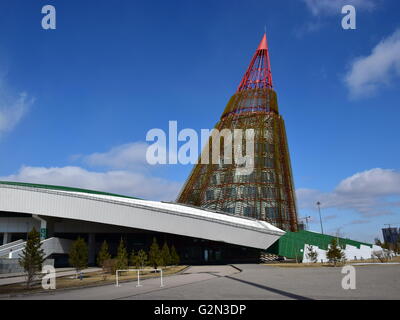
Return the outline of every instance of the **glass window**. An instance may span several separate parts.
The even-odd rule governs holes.
[[[264,159],[264,166],[268,168],[274,168],[274,162],[272,158],[267,157],[265,158]]]
[[[250,216],[250,217],[254,215],[255,213],[255,207],[249,206],[247,207],[245,207],[244,210],[244,215],[246,216]]]
[[[277,219],[278,217],[278,212],[277,207],[268,207],[267,205],[266,210],[266,214],[267,218],[273,219]]]
[[[254,198],[256,195],[256,187],[252,186],[249,186],[244,188],[244,196],[247,198]]]
[[[222,211],[232,214],[235,212],[235,208],[233,207],[226,207],[222,209]]]

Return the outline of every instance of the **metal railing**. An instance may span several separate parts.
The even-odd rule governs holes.
[[[140,283],[140,271],[159,271],[160,273],[160,287],[162,287],[164,286],[163,281],[163,273],[162,269],[158,269],[158,268],[156,269],[126,269],[116,270],[116,287],[120,287],[118,274],[121,272],[127,272],[136,271],[137,273],[137,283],[136,287],[140,287],[142,286]]]

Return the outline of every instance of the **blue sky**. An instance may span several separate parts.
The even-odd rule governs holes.
[[[198,130],[214,126],[241,79],[260,40],[266,24],[275,89],[278,95],[280,111],[285,120],[299,205],[299,217],[312,216],[311,229],[320,231],[315,202],[321,200],[325,230],[368,242],[381,234],[380,229],[386,223],[400,224],[399,109],[400,83],[400,3],[396,0],[369,0],[203,1],[174,1],[48,0],[44,1],[4,0],[0,6],[0,179],[76,186],[134,195],[151,199],[173,200],[191,169],[191,165],[148,166],[144,160],[146,134],[152,127],[167,130],[170,119],[178,121],[178,129],[191,128]],[[341,26],[341,6],[350,3],[357,9],[357,30],[343,30]],[[41,29],[41,7],[47,4],[54,5],[57,11],[57,30]]]

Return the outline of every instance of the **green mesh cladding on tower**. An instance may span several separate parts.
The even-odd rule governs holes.
[[[238,174],[239,166],[235,163],[223,163],[223,142],[220,143],[221,160],[217,163],[204,164],[199,160],[193,169],[178,197],[177,202],[197,206],[208,209],[264,220],[284,230],[297,231],[297,214],[293,180],[284,122],[279,113],[276,93],[272,87],[272,78],[267,41],[265,34],[238,88],[237,92],[232,96],[215,128],[220,131],[227,129],[233,133],[233,129],[254,129],[254,170],[248,175]],[[213,144],[211,138],[207,147],[202,152],[211,155]]]

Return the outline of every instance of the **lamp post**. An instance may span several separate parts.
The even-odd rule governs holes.
[[[320,207],[321,203],[319,201],[315,204],[317,204],[319,212],[320,223],[321,227],[321,233],[324,234],[322,222],[321,212]]]

